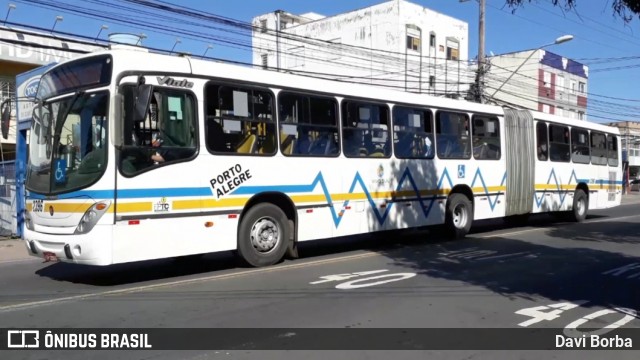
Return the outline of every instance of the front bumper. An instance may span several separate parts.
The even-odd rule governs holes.
[[[44,258],[46,253],[55,255],[59,261],[89,265],[108,265],[112,264],[112,225],[96,225],[89,233],[80,235],[69,235],[47,234],[25,229],[24,239],[26,248],[30,255],[35,257]]]

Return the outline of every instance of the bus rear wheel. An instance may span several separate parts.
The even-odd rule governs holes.
[[[457,239],[464,238],[470,229],[473,221],[473,207],[471,202],[464,194],[456,193],[450,196],[447,201],[445,217],[445,228],[450,238]]]
[[[582,189],[577,189],[574,194],[573,202],[573,206],[571,212],[569,213],[569,217],[571,221],[580,222],[584,221],[586,219],[588,207],[588,199],[585,193]]]
[[[280,261],[285,254],[290,236],[289,231],[290,226],[287,218],[284,212],[278,207],[269,203],[262,203],[256,205],[249,209],[242,219],[239,227],[237,248],[240,256],[249,266],[258,267],[272,265]]]

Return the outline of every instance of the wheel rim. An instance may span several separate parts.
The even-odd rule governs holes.
[[[454,208],[452,212],[452,216],[453,224],[456,228],[461,229],[465,228],[466,225],[468,220],[467,207],[463,204],[457,204]]]
[[[273,218],[268,217],[264,217],[257,220],[253,225],[250,233],[251,243],[255,250],[256,250],[260,253],[267,253],[276,248],[280,240],[281,232],[277,223]]]

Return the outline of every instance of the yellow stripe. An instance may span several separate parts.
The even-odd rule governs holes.
[[[491,186],[486,189],[482,187],[474,187],[472,190],[475,196],[476,195],[486,195],[486,192],[490,192],[489,193],[493,192],[506,191],[506,186]]]
[[[572,190],[576,188],[577,184],[573,184],[561,185],[559,187],[555,184],[536,184],[535,187],[536,190],[558,190],[558,188],[562,190]]]
[[[138,212],[148,212],[152,211],[152,202],[136,202],[126,203],[119,202],[117,205],[117,213]]]

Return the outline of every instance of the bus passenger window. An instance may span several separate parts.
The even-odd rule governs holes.
[[[608,159],[608,165],[611,166],[618,166],[618,148],[617,137],[614,135],[607,135],[607,139]]]
[[[590,144],[591,142],[591,163],[595,165],[607,165],[608,161],[607,148],[607,143],[606,134],[595,131],[591,131]]]
[[[385,105],[360,102],[348,100],[344,100],[342,104],[343,130],[343,142],[344,152],[347,157],[389,157],[391,153],[389,131],[389,108]]]
[[[496,160],[500,159],[500,154],[501,146],[500,141],[499,122],[497,118],[493,117],[490,118],[485,116],[473,116],[472,122],[473,144],[473,153],[475,159],[484,160]]]
[[[214,154],[226,154],[271,155],[275,154],[277,148],[276,135],[276,129],[273,112],[273,97],[270,91],[251,87],[218,84],[209,81],[205,88],[205,109],[207,109],[205,128],[205,136],[207,149]]]
[[[398,106],[394,106],[393,111],[393,118],[394,130],[393,135],[395,156],[400,159],[430,159],[434,157],[433,134],[433,119],[431,111]]]
[[[570,149],[570,142],[569,127],[557,125],[549,124],[549,146],[550,160],[558,162],[569,162],[571,158]]]
[[[438,111],[436,115],[436,149],[439,158],[446,159],[468,159],[471,157],[470,148],[470,139],[468,135],[468,114],[456,113],[444,111]]]
[[[589,134],[587,130],[573,127],[571,130],[572,148],[572,162],[577,163],[588,164],[590,161],[590,153],[589,138]]]
[[[546,123],[538,121],[536,125],[536,140],[537,156],[539,161],[548,161],[548,131]]]
[[[292,156],[336,157],[339,153],[338,134],[337,101],[333,98],[282,91],[278,96],[278,116],[280,127],[280,150],[284,155]]]

